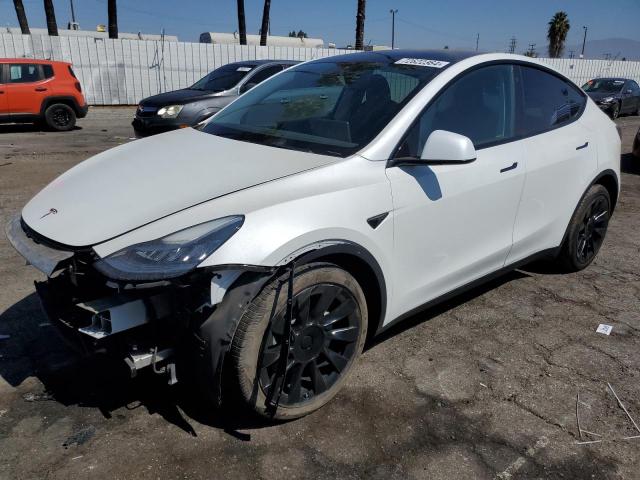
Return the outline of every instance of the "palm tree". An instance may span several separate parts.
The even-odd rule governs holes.
[[[117,10],[117,5],[116,0],[108,0],[108,30],[109,38],[114,39],[118,39],[118,33]]]
[[[356,21],[356,35],[355,50],[362,50],[364,42],[364,28],[365,16],[366,0],[358,0],[357,12]]]
[[[14,5],[16,13],[21,30],[21,34],[30,34],[30,30],[29,28],[27,19],[22,0],[14,0]]]
[[[269,32],[270,14],[270,10],[271,0],[265,0],[264,3],[262,22],[261,31],[260,46],[266,46],[267,42],[267,36]]]
[[[547,24],[549,25],[547,37],[549,41],[548,51],[550,58],[558,58],[562,56],[565,42],[570,26],[566,12],[558,11]]]
[[[244,5],[244,0],[237,0],[238,27],[239,34],[240,40],[240,45],[247,45],[246,30],[245,12]]]
[[[56,21],[54,8],[52,0],[44,0],[44,7],[46,18],[48,33],[51,36],[58,36],[58,30]]]

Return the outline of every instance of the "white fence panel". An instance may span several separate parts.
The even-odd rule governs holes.
[[[94,105],[112,105],[135,104],[144,97],[189,86],[210,71],[228,63],[244,60],[265,59],[275,59],[308,60],[352,52],[347,50],[267,46],[250,46],[172,42],[153,40],[110,39],[86,37],[50,37],[46,35],[28,35],[0,33],[0,58],[37,58],[59,60],[71,62],[84,91],[88,103]],[[640,82],[640,62],[570,59],[556,59],[540,58],[539,61],[558,70],[580,85],[593,78],[601,76],[615,76],[631,78]]]

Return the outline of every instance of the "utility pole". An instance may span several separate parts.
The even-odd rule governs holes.
[[[22,34],[30,34],[30,30],[29,28],[27,19],[22,0],[14,0],[14,5],[18,19]]]
[[[476,41],[476,51],[478,51],[479,45],[479,38],[480,34],[478,33],[477,32]]]
[[[514,54],[516,49],[517,43],[516,37],[515,36],[511,38],[509,46],[509,53]]]
[[[582,47],[582,51],[580,57],[580,58],[584,58],[585,47],[587,34],[588,28],[585,26],[583,26],[584,32],[583,42]]]
[[[529,44],[528,56],[532,57],[532,58],[536,56],[535,48],[536,44],[534,43],[530,43],[532,44]]]
[[[391,9],[390,12],[392,15],[392,37],[391,48],[394,49],[395,47],[395,16],[398,12],[398,9]]]
[[[572,49],[569,53],[569,59],[573,59],[575,56],[575,54],[573,50]]]

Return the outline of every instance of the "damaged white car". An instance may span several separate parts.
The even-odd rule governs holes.
[[[339,391],[369,337],[421,309],[490,277],[546,254],[569,272],[587,267],[600,248],[619,193],[620,140],[614,125],[578,87],[557,72],[518,55],[393,51],[345,55],[312,61],[290,68],[251,90],[197,129],[184,129],[114,148],[77,165],[39,192],[7,226],[8,239],[25,258],[49,277],[36,285],[49,319],[83,352],[106,352],[127,363],[133,373],[150,366],[176,383],[183,369],[194,369],[214,403],[234,390],[257,414],[282,419],[299,417],[324,405]]]

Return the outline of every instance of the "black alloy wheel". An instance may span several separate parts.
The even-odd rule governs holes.
[[[76,121],[76,115],[73,109],[69,105],[63,104],[53,104],[46,109],[45,114],[45,121],[49,128],[56,131],[67,131],[74,128]]]
[[[595,256],[603,242],[606,232],[609,220],[609,205],[607,199],[603,196],[599,196],[592,201],[583,218],[581,226],[576,239],[577,244],[576,249],[577,260],[582,264],[587,264],[591,262]]]
[[[247,307],[237,327],[232,341],[228,374],[230,392],[236,392],[247,407],[260,416],[277,420],[287,420],[302,417],[324,406],[338,393],[347,380],[364,348],[369,323],[367,300],[359,283],[348,271],[335,264],[324,262],[315,262],[296,267],[292,287],[291,325],[288,343],[284,337],[288,329],[287,303],[289,272],[285,273],[265,286]],[[280,357],[286,349],[286,358]]]
[[[329,284],[317,284],[300,291],[293,299],[293,317],[285,378],[280,404],[286,406],[291,406],[309,401],[330,389],[338,379],[357,351],[360,325],[358,306],[352,293],[341,285]],[[259,384],[266,396],[274,383],[274,379],[277,374],[285,328],[285,311],[281,311],[273,320],[267,333],[261,353],[259,368]]]
[[[603,185],[595,184],[589,188],[576,208],[567,228],[564,241],[557,258],[558,265],[564,272],[577,272],[587,267],[594,259],[603,243],[612,211],[612,202],[609,192]]]

